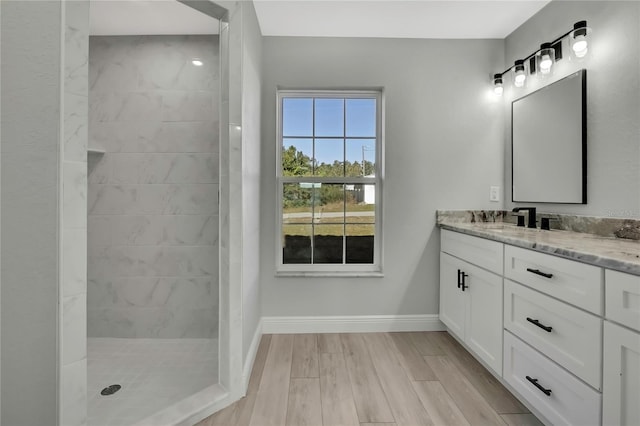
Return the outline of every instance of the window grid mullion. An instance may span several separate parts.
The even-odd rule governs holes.
[[[363,140],[376,139],[376,136],[350,136],[347,138],[352,139],[361,139]],[[296,136],[291,135],[287,136],[283,136],[283,138],[290,139],[308,139],[311,137],[309,136]],[[319,139],[340,139],[341,137],[342,136],[310,136]]]
[[[342,166],[343,172],[343,176],[346,176],[346,99],[342,98],[343,108],[343,129],[342,133],[343,151]]]
[[[336,177],[325,177],[303,176],[286,176],[281,178],[281,181],[287,183],[328,183],[326,184],[334,183],[339,184],[343,183],[348,184],[373,184],[377,183],[376,177],[368,177],[364,178],[360,176]]]
[[[342,185],[343,205],[343,210],[342,215],[343,213],[342,229],[343,235],[342,242],[343,240],[342,249],[342,258],[343,262],[341,263],[345,264],[346,262],[346,230],[345,226],[346,218],[346,185],[344,184]]]
[[[317,188],[312,184],[312,198],[311,233],[310,237],[311,247],[311,256],[310,263],[314,265],[315,253],[315,214],[316,198]],[[315,133],[316,109],[316,98],[313,98],[312,103],[312,172],[315,177],[316,173],[316,159],[315,152],[316,154]]]
[[[343,219],[342,228],[343,234],[342,243],[342,263],[346,264],[346,203],[346,185],[344,184],[342,185],[343,197]],[[343,140],[343,176],[347,177],[346,176],[346,98],[343,98],[343,134],[342,132]]]

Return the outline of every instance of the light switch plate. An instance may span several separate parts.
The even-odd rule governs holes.
[[[500,194],[499,196],[500,187],[498,186],[491,186],[490,189],[490,201],[497,202],[501,201],[500,200]]]

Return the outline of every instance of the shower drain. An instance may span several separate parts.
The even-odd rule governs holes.
[[[113,384],[113,385],[108,386],[101,391],[101,395],[106,396],[111,395],[117,392],[117,391],[121,389],[121,385],[117,384]]]

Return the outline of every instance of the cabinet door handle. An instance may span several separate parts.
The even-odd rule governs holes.
[[[551,395],[552,391],[551,389],[546,389],[538,383],[538,379],[534,379],[527,375],[526,378],[529,382],[530,382],[537,388],[546,395],[549,396]]]
[[[465,285],[465,277],[468,277],[468,274],[467,274],[462,271],[461,274],[461,287],[462,291],[465,291],[466,287],[467,288],[469,287]]]
[[[532,273],[538,275],[542,276],[546,278],[552,278],[554,274],[542,272],[539,270],[538,269],[526,268],[527,271]]]
[[[529,317],[527,317],[526,320],[531,323],[548,332],[550,332],[552,331],[552,327],[550,326],[546,326],[540,323],[537,319],[533,319]]]
[[[461,274],[462,272],[459,268],[457,271],[457,287],[460,288],[461,286]]]

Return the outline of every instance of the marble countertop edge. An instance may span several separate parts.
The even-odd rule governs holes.
[[[522,235],[505,235],[500,231],[489,228],[483,228],[482,224],[466,223],[452,223],[442,222],[437,225],[443,229],[459,232],[553,255],[596,266],[640,276],[640,244],[636,241],[625,241],[566,231],[553,230],[549,231],[531,230],[519,228],[509,231],[516,232]],[[567,240],[574,240],[578,248],[566,243]],[[540,241],[540,239],[551,240],[551,241]],[[553,241],[554,238],[561,241]]]

